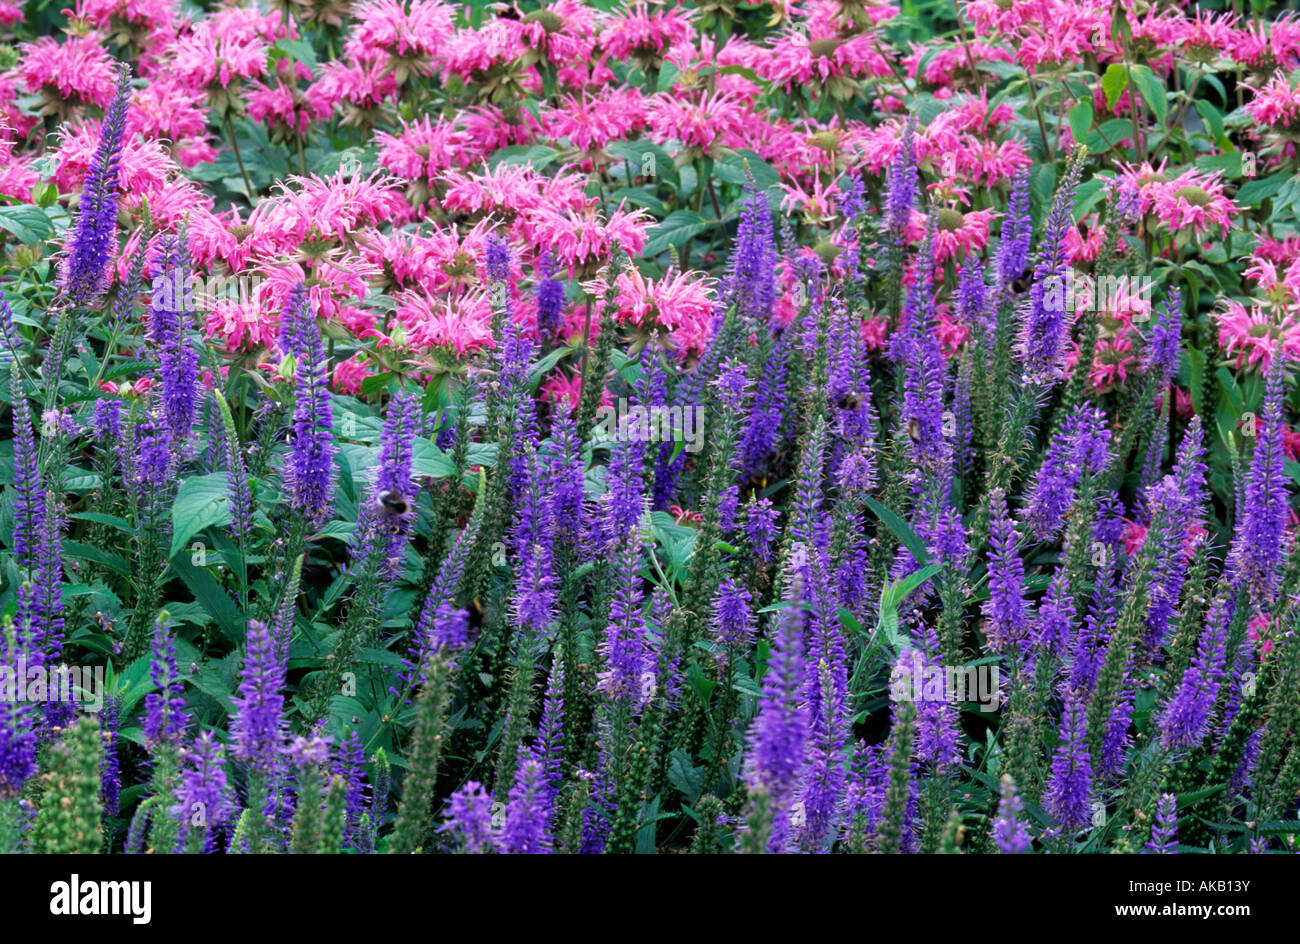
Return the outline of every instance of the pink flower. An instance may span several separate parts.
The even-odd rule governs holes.
[[[781,181],[779,185],[785,193],[781,203],[782,210],[789,213],[797,208],[805,220],[812,225],[823,225],[836,218],[839,214],[838,189],[835,185],[837,181],[826,182],[820,174],[811,177],[811,186],[806,187],[799,180],[792,183]]]
[[[838,77],[883,76],[891,74],[890,64],[879,51],[879,38],[869,31],[846,39],[840,35],[838,24],[833,22],[817,24],[810,21],[807,34],[796,30],[786,31],[772,42],[767,55],[761,59],[758,70],[760,75],[789,91],[795,86],[821,86]],[[852,84],[841,91],[852,91]]]
[[[410,208],[396,188],[397,182],[377,172],[365,178],[358,169],[349,178],[343,169],[329,178],[291,176],[281,187],[280,192],[259,202],[248,221],[269,248],[284,253],[301,253],[306,257],[317,256],[329,242],[347,246],[359,231],[387,222],[405,220]]]
[[[355,124],[372,123],[380,106],[389,99],[396,97],[397,83],[393,73],[388,69],[382,56],[377,57],[357,58],[352,61],[334,60],[324,65],[320,78],[308,89],[307,95],[321,114],[331,114],[340,104],[348,107],[342,124]]]
[[[284,20],[277,14],[262,14],[255,8],[226,7],[198,21],[190,32],[177,39],[169,48],[166,55],[169,66],[180,80],[194,90],[212,92],[220,91],[239,81],[265,75],[268,47],[285,35]],[[289,35],[293,35],[293,20],[289,18]]]
[[[14,144],[8,141],[0,140],[0,194],[11,198],[20,203],[27,203],[31,201],[33,187],[40,181],[39,175],[32,168],[33,157],[13,153]]]
[[[969,77],[972,60],[976,65],[986,62],[1013,62],[1012,53],[1005,48],[978,41],[969,43],[969,55],[962,44],[954,44],[945,48],[932,45],[917,46],[904,61],[909,75],[915,78],[922,58],[929,58],[922,78],[929,84],[939,86],[949,86],[960,72]],[[931,56],[931,50],[938,50]]]
[[[678,5],[671,9],[636,1],[606,18],[599,33],[600,48],[615,61],[625,61],[635,58],[640,64],[651,64],[667,49],[689,38],[693,33],[692,19],[697,14],[692,8]]]
[[[106,392],[120,395],[126,397],[136,397],[144,395],[152,388],[154,381],[152,377],[146,377],[120,384],[112,381],[101,382],[100,389]]]
[[[171,209],[185,209],[199,206],[210,207],[213,200],[191,182],[180,180],[180,169],[159,141],[136,138],[124,139],[120,163],[122,206],[135,207],[147,198],[156,217],[159,208],[154,205],[155,199],[168,204]],[[99,121],[79,124],[65,124],[60,134],[54,182],[65,192],[79,190],[99,141]]]
[[[1233,30],[1238,18],[1231,13],[1216,14],[1198,10],[1193,18],[1185,24],[1182,33],[1182,44],[1189,57],[1202,61],[1211,61],[1221,53],[1226,53],[1235,46],[1238,34]]]
[[[943,303],[936,308],[937,318],[935,328],[935,333],[940,342],[941,348],[945,356],[950,357],[957,353],[963,345],[969,341],[971,336],[969,327],[955,318],[950,305]]]
[[[597,151],[613,142],[635,136],[645,124],[645,103],[639,89],[606,87],[594,96],[583,94],[565,96],[558,107],[546,109],[547,138],[551,140],[566,138],[576,147],[587,152]],[[633,169],[634,174],[641,173],[638,167]]]
[[[554,404],[557,409],[564,409],[571,414],[575,411],[580,401],[582,381],[581,375],[577,373],[568,375],[557,369],[541,387],[541,397],[543,401]],[[612,404],[612,396],[607,388],[602,391],[601,406],[608,406]]]
[[[688,98],[679,94],[660,93],[649,100],[648,120],[654,142],[661,144],[674,140],[705,156],[718,157],[723,149],[737,149],[746,146],[747,130],[760,121],[748,103],[727,92],[717,92]]]
[[[1245,105],[1245,110],[1253,119],[1262,124],[1278,127],[1289,127],[1300,119],[1300,88],[1292,88],[1286,76],[1279,71],[1267,83],[1257,90],[1252,101]]]
[[[281,80],[270,86],[255,81],[247,93],[248,115],[255,120],[263,122],[278,136],[277,140],[292,136],[305,137],[312,124],[330,117],[332,110],[316,100],[303,95],[294,84]],[[300,73],[306,72],[305,78],[310,78],[310,71],[299,63]]]
[[[1131,340],[1124,335],[1098,339],[1095,357],[1089,377],[1090,383],[1096,393],[1100,394],[1124,387],[1130,373],[1135,372],[1139,365],[1137,356],[1133,349]]]
[[[414,292],[403,292],[394,297],[398,304],[392,316],[405,327],[410,346],[417,348],[440,347],[454,351],[457,356],[485,347],[494,346],[491,332],[492,310],[487,298],[480,292],[466,293],[458,297],[431,298]]]
[[[1020,171],[1028,168],[1032,162],[1022,140],[1015,138],[999,142],[978,138],[972,135],[963,135],[962,140],[963,146],[956,151],[957,170],[973,182],[991,187],[1009,181]]]
[[[1219,328],[1219,343],[1228,354],[1237,353],[1236,363],[1239,370],[1243,365],[1266,374],[1271,370],[1272,360],[1280,348],[1284,357],[1290,360],[1300,360],[1300,315],[1290,311],[1283,312],[1280,318],[1261,305],[1253,305],[1249,310],[1236,301],[1228,301],[1226,311],[1215,315]]]
[[[520,230],[535,247],[548,248],[573,277],[578,269],[603,263],[609,259],[614,251],[620,250],[634,256],[639,255],[646,242],[646,232],[651,220],[644,210],[625,211],[621,206],[605,220],[600,216],[597,200],[592,200],[582,211],[558,210],[543,206],[532,218],[521,223]]]
[[[625,324],[633,324],[645,332],[658,328],[667,331],[677,349],[685,353],[700,353],[710,337],[714,304],[712,280],[701,278],[692,272],[676,272],[671,266],[660,280],[649,280],[635,269],[621,273],[616,279],[618,319]],[[605,291],[605,283],[599,279],[582,285],[593,297],[601,297]]]
[[[1275,64],[1288,72],[1300,67],[1300,22],[1291,11],[1284,11],[1277,19],[1248,22],[1236,35],[1232,54],[1239,63],[1256,68],[1267,68]]]
[[[1105,228],[1097,222],[1096,215],[1092,214],[1089,220],[1091,224],[1081,234],[1079,225],[1067,228],[1065,235],[1065,242],[1067,257],[1070,262],[1095,262],[1105,241]]]
[[[1283,430],[1283,447],[1287,457],[1293,461],[1300,462],[1300,430],[1287,426]]]
[[[558,212],[584,209],[595,204],[585,196],[586,179],[574,173],[562,172],[553,177],[541,176],[528,165],[512,165],[503,162],[480,173],[449,171],[439,179],[446,188],[442,206],[448,210],[473,214],[491,214],[508,219],[523,217],[520,221],[521,235],[526,235],[534,223],[531,217],[534,212],[548,209]]]
[[[1234,202],[1225,196],[1217,174],[1206,176],[1189,169],[1174,180],[1154,186],[1153,211],[1170,230],[1187,229],[1201,236],[1213,227],[1218,227],[1226,239],[1231,215],[1239,209]]]
[[[526,13],[515,7],[519,22],[521,39],[541,59],[562,67],[590,60],[595,46],[595,35],[598,13],[593,8],[577,0],[558,0],[541,9]],[[573,81],[575,75],[570,72],[562,76],[562,81],[582,88],[586,83]]]
[[[279,331],[279,309],[254,299],[247,302],[235,301],[218,304],[208,309],[205,320],[205,332],[209,338],[222,338],[227,351],[254,350],[260,347],[275,349]]]
[[[1174,414],[1178,419],[1185,420],[1190,419],[1193,413],[1193,406],[1190,394],[1187,390],[1181,387],[1175,387]],[[1162,412],[1164,399],[1164,390],[1156,394],[1153,403],[1153,411],[1158,414]]]
[[[332,377],[333,388],[338,393],[355,396],[360,396],[363,381],[369,376],[369,372],[366,359],[359,353],[346,360],[341,361],[335,366]]]
[[[873,315],[865,320],[862,324],[862,331],[863,341],[868,350],[882,350],[886,346],[889,335],[889,327],[888,318],[883,315]]]
[[[483,158],[483,154],[454,123],[441,118],[431,122],[427,115],[411,123],[402,122],[401,130],[396,134],[379,131],[374,138],[379,147],[379,164],[395,175],[432,186],[438,176],[448,169],[465,169]]]
[[[30,93],[42,92],[49,100],[42,109],[43,113],[55,113],[65,105],[88,103],[104,107],[112,100],[115,87],[115,74],[111,58],[105,49],[101,37],[93,33],[82,36],[70,36],[62,43],[51,37],[45,37],[20,47],[22,54],[18,68]]]
[[[938,224],[935,235],[935,247],[936,261],[940,263],[952,258],[963,257],[970,252],[979,253],[986,247],[989,234],[989,223],[996,213],[990,209],[965,212],[948,207],[938,209]],[[914,223],[919,222],[924,233],[925,222],[919,213],[914,213]]]
[[[347,57],[354,62],[370,62],[387,60],[388,70],[403,66],[421,74],[432,74],[432,58],[439,54],[453,35],[455,8],[438,0],[418,0],[405,4],[400,0],[370,0],[354,7],[350,14],[355,24],[344,47]]]
[[[178,141],[182,139],[203,139],[207,137],[208,104],[202,94],[184,85],[173,75],[166,73],[152,77],[145,86],[134,93],[127,119],[126,133],[129,138],[135,135],[169,141]]]
[[[1248,624],[1248,635],[1251,640],[1260,644],[1260,656],[1268,656],[1274,648],[1274,640],[1270,638],[1271,616],[1265,612],[1257,612],[1250,620]]]
[[[1123,548],[1126,555],[1132,556],[1142,547],[1145,542],[1148,532],[1148,527],[1137,522],[1125,518],[1125,528],[1122,536]],[[1201,521],[1195,520],[1189,525],[1184,536],[1183,552],[1185,561],[1191,560],[1199,543],[1207,537],[1208,533]]]
[[[521,22],[514,20],[498,18],[486,22],[479,30],[465,29],[455,32],[446,42],[439,57],[445,73],[458,76],[470,83],[485,78],[488,72],[503,69],[524,55],[528,49]],[[534,70],[522,70],[513,77],[527,87],[540,87]]]
[[[356,335],[363,336],[373,329],[375,316],[354,307],[365,300],[369,283],[377,272],[362,259],[336,251],[329,256],[316,259],[307,267],[298,262],[283,263],[269,258],[261,264],[257,271],[264,280],[259,286],[259,297],[275,311],[282,310],[290,292],[300,282],[306,283],[315,309],[322,318],[341,322]]]
[[[676,524],[690,526],[703,521],[703,516],[700,512],[682,508],[675,504],[669,506],[669,511],[674,517]]]

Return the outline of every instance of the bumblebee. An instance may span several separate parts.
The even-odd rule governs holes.
[[[836,399],[836,404],[839,409],[853,411],[857,411],[860,407],[862,403],[862,395],[854,390],[843,394]]]
[[[389,516],[398,517],[405,515],[410,511],[410,504],[406,498],[396,491],[390,490],[384,490],[377,495],[376,502],[379,511]]]
[[[1027,266],[1023,272],[1011,282],[1010,287],[1013,294],[1017,295],[1021,295],[1028,291],[1032,284],[1033,278],[1033,268]]]

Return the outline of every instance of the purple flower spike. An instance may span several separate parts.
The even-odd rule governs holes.
[[[328,365],[310,298],[305,287],[299,284],[290,295],[283,317],[281,342],[297,360],[295,382],[296,400],[294,412],[292,453],[287,461],[284,474],[291,507],[302,514],[315,526],[320,526],[333,512],[333,458],[335,449],[332,431],[331,401],[328,391]]]
[[[245,654],[238,695],[233,699],[235,714],[230,726],[236,759],[257,771],[269,773],[276,768],[284,746],[285,724],[283,717],[283,699],[284,670],[276,658],[270,634],[266,624],[258,620],[250,620],[247,629]]]
[[[1092,813],[1092,767],[1086,735],[1085,704],[1079,692],[1072,690],[1067,695],[1064,715],[1060,731],[1060,741],[1052,761],[1052,771],[1047,787],[1047,806],[1060,827],[1067,832],[1074,832],[1089,826]]]
[[[105,114],[98,146],[90,161],[84,181],[76,221],[69,239],[67,257],[59,283],[62,290],[74,304],[85,304],[102,292],[116,225],[120,159],[131,92],[130,68],[121,64],[114,97]]]

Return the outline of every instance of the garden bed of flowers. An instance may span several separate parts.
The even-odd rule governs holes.
[[[1045,0],[447,3],[440,0],[0,1],[0,851],[152,853],[921,853],[1288,852],[1300,833],[1300,544],[1296,539],[1300,339],[1300,20],[1278,4]]]

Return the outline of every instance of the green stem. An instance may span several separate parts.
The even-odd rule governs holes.
[[[227,112],[225,123],[232,146],[245,188],[246,195],[251,204],[254,198],[254,193],[244,164],[231,117]]]

